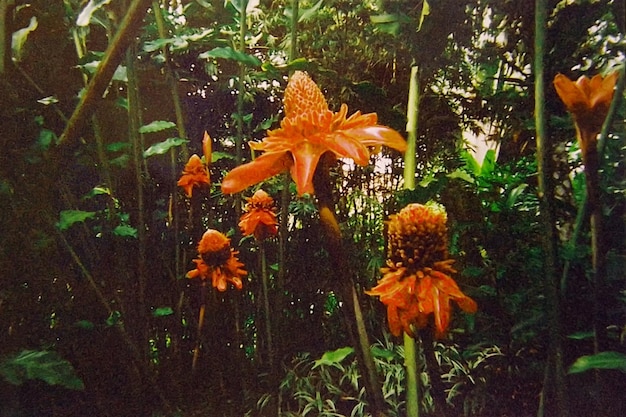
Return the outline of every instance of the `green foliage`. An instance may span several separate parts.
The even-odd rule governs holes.
[[[619,370],[626,373],[626,355],[619,352],[607,351],[592,355],[587,355],[579,357],[570,367],[568,370],[568,374],[573,374],[585,372],[594,369],[601,369],[606,370],[610,369],[615,370]]]
[[[155,155],[161,155],[167,153],[171,148],[178,147],[189,142],[188,140],[180,138],[169,138],[164,141],[152,145],[147,149],[143,153],[144,159]]]
[[[59,385],[66,388],[76,390],[80,390],[84,389],[84,385],[81,379],[77,376],[73,367],[68,361],[60,357],[56,352],[50,351],[43,351],[23,350],[18,354],[3,359],[0,363],[0,373],[4,378],[8,382],[15,385],[20,385],[29,380],[41,380],[51,385]]]
[[[139,128],[139,133],[153,133],[163,131],[169,129],[175,128],[176,124],[169,121],[158,120],[150,123]]]
[[[55,225],[61,230],[65,230],[69,228],[76,223],[81,223],[96,216],[96,212],[77,210],[62,210],[59,215],[59,220]]]

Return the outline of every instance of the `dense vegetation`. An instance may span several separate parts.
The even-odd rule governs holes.
[[[455,258],[456,282],[479,306],[474,316],[456,310],[447,335],[435,341],[429,329],[419,332],[420,413],[442,416],[626,416],[626,142],[624,100],[625,0],[548,0],[541,77],[537,77],[536,7],[543,2],[496,0],[245,1],[163,0],[0,0],[0,211],[0,376],[0,416],[324,416],[407,415],[403,340],[388,333],[385,306],[363,292],[375,286],[386,258],[385,221],[408,203],[436,201],[447,209],[451,258]],[[366,167],[337,163],[331,173],[349,276],[337,276],[336,256],[321,225],[316,195],[298,196],[289,176],[275,176],[260,185],[275,201],[280,233],[262,243],[242,235],[238,225],[244,204],[258,187],[231,196],[220,192],[224,174],[255,156],[248,143],[261,140],[283,118],[282,98],[290,72],[306,70],[323,91],[331,109],[378,113],[378,122],[404,133],[411,68],[418,67],[419,113],[417,124],[415,189],[403,189],[403,154],[386,148]],[[604,278],[597,282],[583,166],[573,121],[551,83],[557,72],[572,78],[619,72],[614,103],[600,138],[599,198],[607,251]],[[228,235],[247,271],[241,292],[230,286],[224,293],[187,278],[201,237],[209,227]],[[356,289],[385,406],[375,411],[371,384],[367,384],[347,287]],[[195,187],[191,198],[176,184],[191,154],[202,155],[204,131],[211,136],[210,186]],[[535,100],[538,83],[546,92],[540,120]],[[545,121],[545,142],[537,141],[537,120]],[[474,152],[487,138],[490,151]]]

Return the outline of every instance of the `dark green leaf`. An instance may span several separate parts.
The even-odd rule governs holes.
[[[120,320],[121,318],[121,314],[119,311],[115,310],[111,312],[109,316],[106,320],[106,324],[109,326],[113,326],[117,324]]]
[[[119,225],[113,229],[113,234],[118,236],[125,237],[130,237],[137,238],[137,229],[134,228],[130,226],[124,225]]]
[[[173,147],[179,146],[189,141],[181,138],[169,138],[164,141],[157,143],[149,147],[143,154],[144,158],[147,158],[154,155],[158,155],[163,154],[169,151]]]
[[[211,162],[213,163],[222,159],[235,159],[235,156],[229,153],[217,151],[213,151],[211,154]]]
[[[6,359],[0,362],[0,374],[10,383],[16,385],[20,385],[28,380],[39,379],[51,385],[60,385],[66,388],[78,390],[84,389],[84,385],[81,379],[76,376],[75,371],[71,364],[59,356],[56,352],[48,351],[40,351],[24,350],[17,355]]]
[[[92,218],[98,213],[96,212],[76,210],[64,210],[60,212],[60,218],[56,225],[60,230],[65,230],[72,226],[75,223],[83,222],[88,219]]]
[[[217,58],[233,60],[237,61],[250,66],[257,67],[261,65],[261,61],[257,57],[237,51],[230,47],[217,47],[209,51],[203,53],[199,55],[200,59]]]
[[[397,355],[394,351],[376,346],[372,346],[371,351],[373,356],[385,359],[389,361],[397,357]]]
[[[75,323],[75,326],[86,330],[93,330],[95,327],[94,323],[88,320],[80,320]]]
[[[155,309],[151,314],[155,317],[160,317],[172,315],[174,313],[172,308],[170,307],[160,307]]]
[[[581,373],[593,369],[610,369],[619,370],[626,373],[626,355],[618,352],[611,351],[607,351],[592,355],[588,355],[580,357],[572,364],[568,371],[568,374]]]
[[[576,332],[567,336],[567,338],[575,340],[580,340],[591,339],[595,336],[593,331],[582,331],[580,332]]]
[[[152,133],[161,131],[176,127],[175,123],[168,121],[164,121],[158,120],[160,121],[154,121],[150,123],[139,128],[139,133]]]

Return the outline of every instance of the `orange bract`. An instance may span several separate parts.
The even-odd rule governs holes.
[[[600,131],[609,109],[613,96],[618,73],[614,72],[604,78],[600,75],[596,75],[590,79],[583,75],[575,82],[562,74],[557,74],[554,79],[554,84],[556,91],[568,110],[574,117],[581,149],[584,157],[589,147],[595,144],[596,137]]]
[[[183,188],[188,198],[192,196],[192,191],[194,186],[200,186],[203,184],[209,185],[210,183],[208,171],[198,155],[194,154],[190,158],[185,167],[182,175],[177,184]]]
[[[196,265],[196,269],[192,270],[187,273],[187,277],[191,279],[196,278],[203,280],[211,279],[212,285],[220,291],[225,291],[227,287],[227,282],[231,282],[237,289],[242,289],[242,278],[248,273],[241,267],[245,266],[235,256],[239,253],[230,247],[230,240],[217,230],[209,229],[204,234],[198,245],[198,250],[199,254],[198,258],[193,260]]]
[[[388,320],[391,333],[398,336],[403,332],[414,334],[413,328],[424,328],[428,323],[428,316],[433,313],[436,337],[443,337],[450,322],[450,300],[454,300],[462,310],[471,313],[476,312],[477,306],[475,302],[460,291],[459,287],[449,274],[456,272],[452,267],[453,260],[447,258],[446,214],[442,209],[418,204],[410,204],[396,215],[392,215],[388,225],[389,241],[387,267],[381,268],[383,277],[374,288],[366,293],[373,296],[379,296],[381,301],[387,306]]]
[[[382,145],[388,146],[403,152],[406,148],[406,143],[400,134],[389,127],[377,124],[377,115],[374,113],[362,115],[359,111],[347,118],[347,105],[342,104],[339,113],[332,112],[319,88],[306,73],[297,70],[290,79],[284,95],[285,117],[281,122],[280,128],[268,131],[262,142],[250,143],[252,149],[264,151],[262,155],[251,162],[233,169],[222,181],[222,191],[228,194],[237,192],[289,169],[297,187],[298,194],[313,193],[313,175],[322,154],[329,152],[338,157],[350,158],[360,165],[368,165],[370,153]]]
[[[254,235],[256,239],[260,241],[264,240],[268,237],[276,235],[278,231],[276,217],[273,206],[273,200],[264,190],[257,190],[253,196],[247,199],[246,209],[246,213],[242,215],[239,226],[245,236]]]

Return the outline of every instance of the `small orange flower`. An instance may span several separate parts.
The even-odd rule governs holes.
[[[183,173],[177,184],[179,186],[183,188],[188,198],[192,196],[192,191],[194,186],[200,186],[203,184],[209,185],[210,183],[208,171],[198,155],[193,154],[185,166]]]
[[[456,272],[452,267],[453,260],[448,259],[446,217],[445,211],[436,207],[417,204],[410,204],[396,215],[392,215],[388,224],[389,241],[387,266],[381,269],[383,277],[374,288],[366,293],[373,296],[379,296],[381,302],[387,306],[387,315],[391,333],[398,336],[403,332],[414,334],[413,328],[424,328],[428,323],[428,315],[434,315],[436,337],[443,337],[450,322],[450,300],[454,300],[462,310],[472,313],[476,312],[477,306],[475,302],[460,291],[459,287],[449,274]]]
[[[585,157],[590,146],[595,146],[596,139],[608,112],[613,96],[618,73],[614,72],[604,78],[598,74],[590,79],[582,75],[575,83],[563,74],[557,74],[553,81],[556,91],[568,110],[573,115],[577,129],[580,147],[584,157]]]
[[[198,258],[193,260],[196,265],[196,269],[192,270],[187,273],[187,279],[200,278],[203,282],[210,278],[212,281],[212,286],[216,288],[220,291],[225,291],[227,287],[227,282],[231,282],[238,290],[242,289],[242,278],[248,273],[242,269],[243,265],[236,256],[238,252],[231,248],[229,239],[217,230],[209,229],[204,234],[198,245],[198,250],[199,254]]]
[[[269,237],[277,234],[277,223],[273,205],[273,200],[264,190],[258,189],[253,196],[247,199],[248,202],[245,208],[246,213],[241,218],[239,226],[244,236],[254,235],[257,240],[262,241]]]
[[[329,152],[338,157],[350,158],[360,165],[368,165],[371,152],[379,150],[381,145],[389,146],[402,152],[406,150],[406,142],[399,133],[389,127],[377,124],[377,115],[373,113],[363,115],[358,111],[349,117],[347,105],[343,104],[337,113],[331,111],[321,91],[306,73],[297,70],[291,77],[285,91],[284,100],[285,117],[281,122],[281,128],[268,131],[263,141],[249,143],[252,149],[265,152],[253,161],[235,168],[222,181],[222,191],[227,194],[235,193],[289,169],[296,184],[298,194],[313,193],[313,175],[322,154]]]

